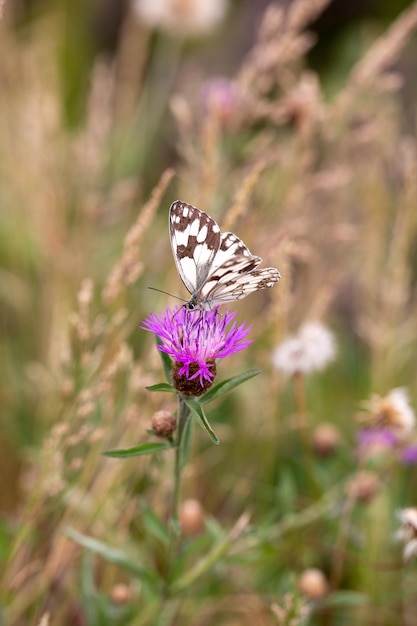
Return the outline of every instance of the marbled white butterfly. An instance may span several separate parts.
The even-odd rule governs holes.
[[[280,279],[280,272],[275,268],[256,269],[263,259],[257,256],[253,256],[245,244],[234,234],[230,232],[221,233],[219,226],[208,214],[185,202],[177,201],[170,206],[169,221],[170,240],[177,269],[184,284],[191,295],[191,299],[185,305],[188,310],[198,309],[207,310],[224,303],[241,299],[258,290],[271,287]]]

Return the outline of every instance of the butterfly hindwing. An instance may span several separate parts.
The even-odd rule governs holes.
[[[279,279],[280,275],[277,269],[273,268],[267,268],[257,269],[257,266],[261,260],[259,257],[237,257],[230,260],[215,270],[213,274],[209,276],[201,291],[200,299],[205,300],[213,306],[222,303],[241,299],[254,292],[264,288],[272,287]]]
[[[233,233],[229,232],[221,233],[221,239],[219,249],[216,255],[211,270],[210,274],[217,268],[225,263],[232,258],[243,256],[253,259],[257,259],[259,264],[261,262],[261,258],[253,256],[247,247],[242,241],[242,240]]]
[[[210,309],[220,304],[241,299],[252,293],[261,289],[272,287],[280,278],[279,271],[275,268],[257,269],[262,259],[252,254],[244,243],[232,232],[221,233],[219,226],[208,214],[187,203],[176,201],[171,205],[169,219],[171,244],[177,269],[183,282],[191,295],[190,301],[186,304],[187,308]]]

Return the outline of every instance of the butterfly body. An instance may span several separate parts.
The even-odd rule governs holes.
[[[224,303],[242,299],[254,291],[273,286],[280,278],[279,271],[275,268],[257,269],[262,260],[260,257],[252,255],[248,248],[234,233],[228,232],[222,233],[217,223],[206,213],[184,202],[176,201],[170,206],[169,221],[170,241],[178,272],[191,297],[185,306],[190,310],[196,309],[209,310]]]

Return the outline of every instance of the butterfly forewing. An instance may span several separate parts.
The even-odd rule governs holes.
[[[219,227],[215,221],[205,213],[186,203],[178,201],[172,204],[170,210],[170,238],[174,257],[179,274],[187,289],[192,294],[203,285],[209,274],[220,245],[221,236]]]
[[[280,278],[279,271],[275,268],[256,269],[262,259],[252,254],[244,243],[232,232],[221,233],[218,225],[210,216],[189,204],[178,201],[172,204],[170,210],[170,237],[174,257],[179,274],[192,297],[186,306],[190,308],[210,309],[220,304],[240,299],[256,291],[273,286]]]

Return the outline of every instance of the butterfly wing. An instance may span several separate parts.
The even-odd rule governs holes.
[[[280,274],[277,269],[271,267],[258,269],[257,266],[261,260],[259,257],[249,257],[243,256],[233,257],[229,259],[219,267],[210,275],[198,294],[198,299],[207,302],[210,307],[233,301],[242,299],[253,292],[266,288],[272,287],[280,278]]]
[[[218,225],[210,216],[191,205],[177,200],[171,206],[169,216],[170,237],[173,254],[179,275],[192,297],[187,306],[191,308],[209,309],[223,303],[241,299],[258,290],[271,287],[280,279],[280,272],[275,268],[258,269],[261,258],[251,254],[248,248],[235,234],[228,232],[222,234]]]
[[[238,257],[245,257],[252,260],[254,264],[253,268],[261,262],[261,258],[253,255],[252,254],[242,240],[233,233],[229,232],[226,232],[221,234],[220,246],[214,260],[210,273],[213,273],[214,270],[223,265],[231,259]]]
[[[170,206],[169,220],[170,239],[174,258],[179,274],[188,291],[192,294],[201,289],[212,270],[214,260],[218,252],[221,241],[221,235],[219,226],[210,216],[193,206],[181,201],[176,201]]]

